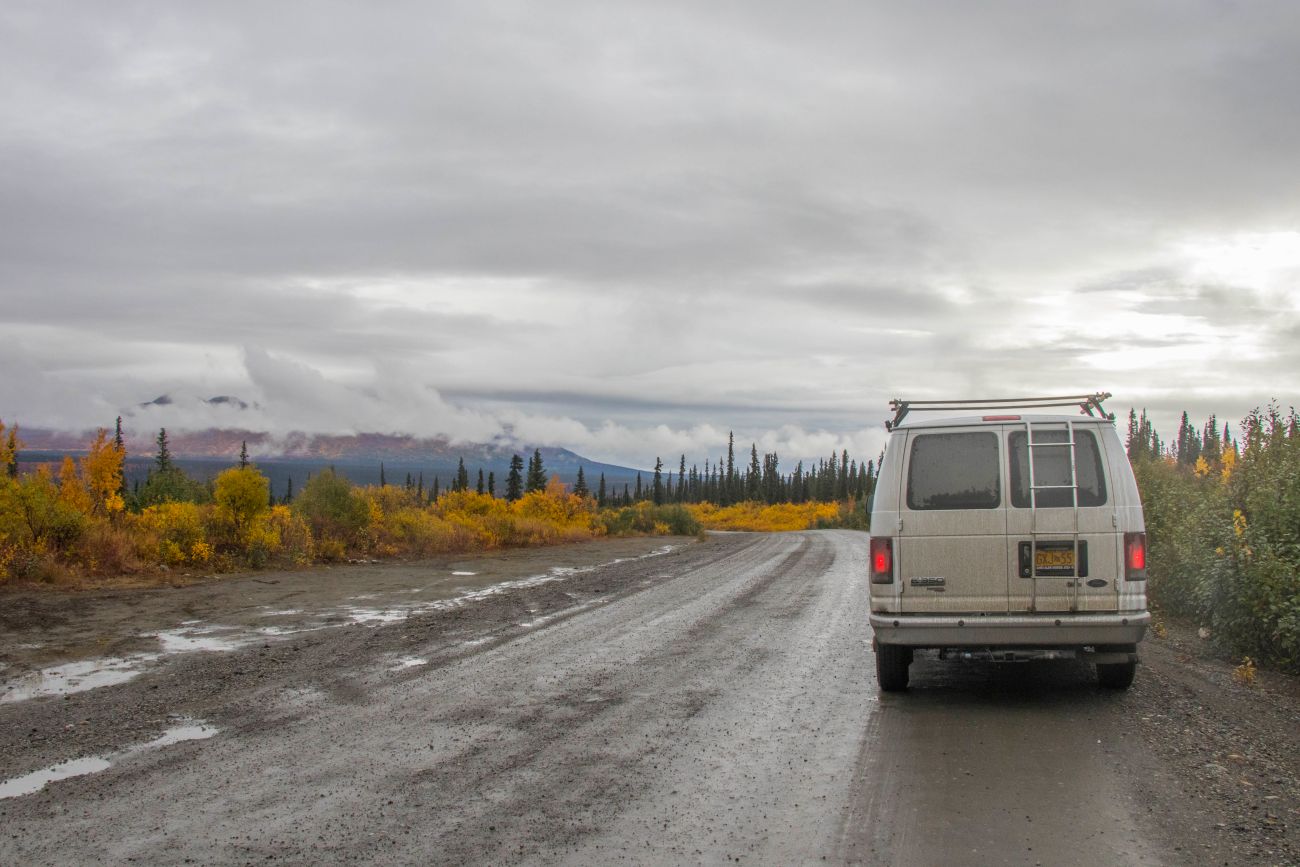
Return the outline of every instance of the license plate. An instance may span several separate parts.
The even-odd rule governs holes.
[[[1065,549],[1039,547],[1036,551],[1035,562],[1036,571],[1041,573],[1047,570],[1057,571],[1062,570],[1073,571],[1074,561],[1074,552],[1072,547]]]

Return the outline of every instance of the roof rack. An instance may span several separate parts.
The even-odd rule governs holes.
[[[895,429],[911,411],[950,411],[983,409],[988,410],[1002,410],[1016,408],[1036,408],[1078,406],[1082,414],[1101,417],[1114,422],[1114,413],[1107,413],[1102,405],[1103,401],[1113,396],[1107,392],[1098,392],[1093,394],[1019,398],[957,400],[908,400],[894,399],[890,401],[890,408],[896,412],[892,421],[886,421],[886,430]]]

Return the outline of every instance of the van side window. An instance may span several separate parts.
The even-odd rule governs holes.
[[[989,432],[919,434],[913,438],[910,453],[906,498],[908,509],[915,510],[997,509],[1000,505],[1000,465],[997,433]]]
[[[1102,506],[1107,502],[1107,492],[1098,443],[1093,433],[1075,429],[1075,456],[1078,487],[1078,502],[1080,507]],[[1030,508],[1031,504],[1026,433],[1021,431],[1011,433],[1009,438],[1011,503],[1016,508]],[[1034,453],[1034,484],[1070,486],[1070,448],[1066,446],[1051,446],[1041,447],[1035,446]],[[1065,489],[1039,490],[1037,500],[1038,508],[1070,508],[1074,505],[1071,490]],[[1067,430],[1034,430],[1034,443],[1067,443],[1069,438]]]

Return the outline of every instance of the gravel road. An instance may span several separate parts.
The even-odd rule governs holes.
[[[0,864],[136,863],[635,864],[711,863],[1106,864],[1300,863],[1300,692],[1291,678],[1238,686],[1226,666],[1171,638],[1148,645],[1135,688],[1121,695],[1100,690],[1088,668],[1070,663],[1004,666],[950,663],[919,655],[907,694],[879,695],[866,619],[865,534],[828,531],[771,535],[713,534],[706,540],[621,540],[463,561],[350,566],[324,572],[253,576],[172,590],[92,595],[0,595],[0,681]],[[86,689],[95,657],[111,660],[106,685]],[[41,640],[61,635],[58,659]]]

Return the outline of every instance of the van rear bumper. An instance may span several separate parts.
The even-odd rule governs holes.
[[[1033,647],[1068,647],[1073,646],[1135,644],[1142,639],[1150,622],[1150,613],[1144,612],[1089,614],[1058,613],[986,616],[975,615],[949,616],[887,614],[871,614],[869,619],[877,640],[882,644],[919,647],[1006,646]]]

